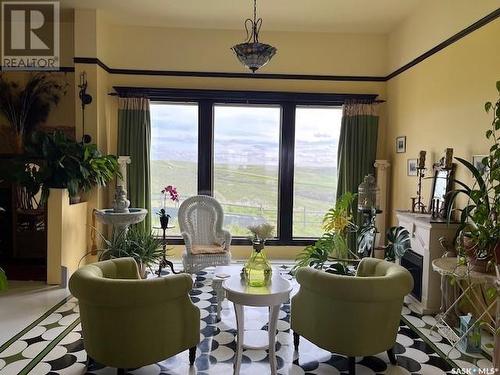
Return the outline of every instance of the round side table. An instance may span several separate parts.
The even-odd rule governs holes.
[[[234,374],[238,375],[240,371],[242,359],[242,352],[244,348],[253,349],[262,349],[269,348],[269,358],[272,375],[277,374],[277,364],[275,351],[276,337],[276,329],[279,312],[282,304],[288,301],[292,287],[289,281],[282,278],[275,269],[270,284],[265,287],[249,287],[241,277],[235,275],[223,281],[223,285],[227,299],[233,303],[235,311],[237,326],[237,345],[236,356],[234,364]],[[244,306],[265,307],[269,307],[268,342],[268,346],[262,347],[258,347],[254,345],[245,345],[244,338]]]

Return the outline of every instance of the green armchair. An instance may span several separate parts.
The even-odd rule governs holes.
[[[291,327],[294,332],[294,348],[298,350],[300,335],[323,349],[349,357],[349,374],[355,374],[355,356],[363,356],[372,355],[387,351],[391,363],[396,364],[396,359],[393,350],[399,325],[404,296],[413,289],[413,278],[406,269],[393,263],[373,258],[363,258],[360,263],[355,277],[336,275],[310,268],[298,269],[296,277],[301,289],[291,300]]]
[[[79,305],[84,345],[90,361],[94,360],[104,365],[117,368],[120,375],[127,368],[136,368],[158,362],[188,349],[190,364],[194,364],[196,348],[200,338],[200,313],[198,308],[192,303],[188,294],[193,284],[191,277],[185,274],[142,280],[139,275],[136,262],[133,258],[119,258],[96,263],[84,266],[75,272],[70,279],[69,284],[70,291],[79,301]]]

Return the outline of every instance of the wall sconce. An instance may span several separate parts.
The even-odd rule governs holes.
[[[82,114],[82,132],[83,134],[82,139],[82,143],[90,143],[92,139],[90,135],[85,134],[85,106],[92,102],[92,96],[86,92],[87,90],[88,84],[86,76],[86,72],[85,71],[80,74],[80,83],[78,86],[80,90],[79,93],[79,97],[81,102]]]

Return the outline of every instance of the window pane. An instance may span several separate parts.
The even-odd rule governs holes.
[[[266,221],[277,227],[278,182],[280,127],[281,108],[277,106],[227,105],[215,105],[214,110],[214,195],[221,203],[225,212],[224,226],[235,236],[245,236],[249,234],[247,227],[251,225],[255,225]]]
[[[341,118],[342,113],[341,108],[333,107],[326,108],[304,107],[296,107],[295,155],[293,233],[293,237],[319,237],[323,232],[321,228],[322,219],[327,210],[334,205],[336,193],[337,169],[337,151],[340,132]]]
[[[160,227],[157,212],[165,205],[167,213],[171,216],[170,223],[176,227],[168,230],[167,235],[180,235],[177,214],[179,205],[184,199],[197,194],[198,108],[197,104],[185,103],[153,103],[151,107],[152,138],[151,143],[151,181],[152,219],[153,227]],[[169,185],[176,187],[180,198],[178,203],[168,199],[164,200],[160,190]]]

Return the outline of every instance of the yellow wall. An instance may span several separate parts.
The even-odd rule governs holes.
[[[388,59],[387,73],[391,72],[404,65],[475,22],[499,7],[499,0],[421,0],[415,10],[394,30],[388,36]]]
[[[108,25],[101,28],[105,31],[101,38],[99,56],[107,65],[116,68],[162,69],[167,70],[232,72],[248,72],[237,60],[230,49],[234,44],[242,42],[244,37],[244,30],[212,30],[113,25]],[[365,75],[382,76],[386,72],[387,38],[383,35],[282,32],[266,31],[262,30],[261,40],[276,47],[278,51],[270,63],[260,71],[270,73],[324,74],[339,75]]]
[[[84,256],[87,254],[87,237],[86,232],[87,222],[86,218],[87,206],[86,202],[70,205],[68,191],[65,189],[51,189],[47,205],[47,218],[48,222],[47,245],[48,252],[47,263],[47,284],[61,284],[62,280],[62,276],[61,267],[67,267],[67,278],[79,267],[80,263],[85,264]]]
[[[431,163],[439,159],[443,150],[447,147],[454,147],[454,155],[469,160],[476,154],[487,154],[489,149],[484,134],[492,120],[484,111],[484,102],[495,99],[498,95],[495,88],[495,82],[500,80],[500,53],[498,47],[500,31],[500,20],[499,18],[389,81],[387,88],[388,103],[387,156],[392,162],[392,180],[391,205],[392,209],[410,209],[410,196],[415,196],[416,188],[416,177],[407,177],[406,162],[408,158],[416,158],[419,150],[426,150],[428,154],[427,167],[431,168]],[[395,150],[395,140],[397,136],[407,136],[407,153],[397,154]],[[470,181],[470,176],[462,167],[458,167],[457,174],[458,179]],[[430,180],[425,180],[424,185],[424,196],[429,197]]]

